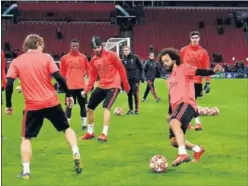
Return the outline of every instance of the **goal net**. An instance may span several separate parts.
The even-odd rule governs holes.
[[[123,55],[122,54],[122,50],[123,46],[125,46],[126,45],[130,47],[130,38],[111,38],[109,39],[108,40],[108,41],[103,43],[103,46],[106,50],[116,52],[118,55],[119,56]]]

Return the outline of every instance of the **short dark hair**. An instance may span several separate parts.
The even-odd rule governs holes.
[[[75,42],[80,43],[78,39],[73,39],[69,42],[71,43]]]
[[[193,31],[191,32],[190,33],[190,37],[195,36],[193,35],[198,35],[200,38],[200,32],[198,31]]]
[[[127,45],[125,45],[124,44],[123,49],[126,48],[130,49],[131,50],[129,46]]]
[[[162,50],[161,51],[158,56],[159,62],[162,64],[161,58],[163,58],[161,57],[168,54],[172,60],[176,61],[176,65],[180,65],[182,63],[179,51],[177,49],[173,48],[166,48]]]
[[[149,52],[149,56],[152,54],[156,55],[155,54],[154,52],[153,52]]]
[[[91,47],[94,49],[98,47],[102,46],[102,42],[100,38],[100,37],[97,36],[93,36],[90,43],[91,43]]]

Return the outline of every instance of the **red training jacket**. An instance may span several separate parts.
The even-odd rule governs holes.
[[[107,51],[103,49],[100,56],[94,56],[91,61],[90,64],[90,68],[89,81],[85,91],[87,93],[92,89],[97,78],[99,75],[99,88],[106,89],[117,88],[121,89],[121,83],[122,81],[125,90],[127,93],[130,89],[127,76],[126,71],[120,59],[116,54],[116,53],[109,51]]]
[[[191,44],[184,47],[180,50],[180,55],[183,62],[184,63],[191,65],[197,68],[207,69],[211,67],[210,66],[209,57],[207,52],[205,49],[198,45],[196,46],[192,46]],[[197,83],[202,83],[202,77],[200,76],[195,76],[194,78],[194,82]],[[210,79],[209,75],[207,78],[206,76],[206,81],[209,81]]]

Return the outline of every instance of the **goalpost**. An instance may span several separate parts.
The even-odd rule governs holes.
[[[127,45],[128,46],[130,47],[130,38],[126,37],[128,38],[112,38],[108,39],[108,41],[103,43],[103,46],[106,50],[116,52],[118,55],[119,57],[122,53],[122,50],[123,46]]]

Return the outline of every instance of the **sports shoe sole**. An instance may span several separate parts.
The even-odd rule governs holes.
[[[78,174],[82,173],[82,169],[80,159],[74,159],[75,168],[75,172]]]
[[[176,164],[172,164],[173,168],[174,167],[178,166],[183,163],[187,163],[190,162],[190,158],[184,161],[179,162]]]

